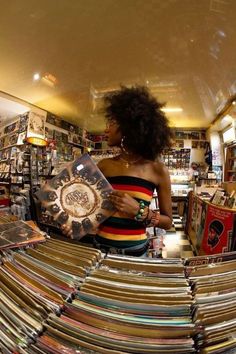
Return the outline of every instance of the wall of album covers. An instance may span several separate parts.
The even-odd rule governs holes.
[[[40,110],[38,111],[31,111],[17,117],[14,122],[0,129],[0,187],[3,186],[6,190],[4,201],[0,201],[0,205],[11,206],[11,212],[23,220],[29,220],[36,217],[40,214],[41,221],[47,224],[55,226],[53,220],[42,210],[33,213],[31,193],[36,190],[50,178],[60,172],[63,165],[73,160],[82,154],[84,150],[95,146],[95,143],[89,139],[90,136],[86,130],[71,124],[50,114],[45,111]],[[40,146],[32,145],[26,142],[27,137],[36,137],[47,140],[47,146]]]
[[[98,250],[81,245],[50,238],[40,232],[33,224],[21,222],[9,222],[3,215],[0,226],[1,257],[0,274],[1,318],[0,339],[0,348],[3,353],[89,353],[183,353],[233,353],[236,349],[236,342],[232,334],[236,329],[236,294],[235,290],[236,270],[236,252],[204,257],[196,257],[188,259],[156,259],[127,257],[110,255],[106,256]],[[20,228],[21,240],[14,231],[16,227]]]

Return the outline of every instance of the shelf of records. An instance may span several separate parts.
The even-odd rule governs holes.
[[[43,135],[47,139],[49,144],[53,145],[58,150],[58,154],[65,155],[71,155],[70,150],[72,149],[72,145],[80,146],[82,148],[95,148],[95,142],[89,138],[94,136],[89,134],[86,130],[82,128],[69,123],[61,119],[55,117],[47,113],[46,122],[41,124],[40,129],[41,127],[40,134]],[[17,117],[16,116],[16,121],[3,128],[0,132],[0,149],[8,147],[15,145],[23,145],[26,137],[26,132],[28,131],[30,125],[30,131],[31,135],[36,133],[36,129],[31,123],[32,118],[30,116],[31,111]]]
[[[206,149],[208,144],[206,140],[206,130],[196,130],[192,131],[188,130],[174,130],[175,143],[175,147],[178,148],[185,148],[185,140],[191,140],[191,148],[198,149]]]
[[[226,158],[224,176],[224,180],[227,181],[236,181],[236,145],[234,144],[232,145],[227,147],[226,154]]]
[[[16,121],[3,128],[0,132],[0,149],[15,145],[20,145],[24,143],[24,140],[26,136],[26,132],[28,123],[28,113],[21,115],[17,118],[16,116]]]
[[[36,175],[39,176],[47,176],[51,173],[52,150],[40,147],[35,147],[29,144],[25,144],[20,146],[14,146],[7,148],[2,149],[0,152],[0,181],[4,182],[8,180],[12,184],[16,184],[29,183],[34,180]]]
[[[120,154],[121,151],[120,148],[116,147],[117,148],[112,148],[108,147],[106,138],[104,134],[94,134],[89,137],[93,140],[95,144],[94,148],[89,151],[90,156],[91,156],[96,163],[105,158],[111,158],[116,156]]]
[[[191,240],[192,244],[195,249],[196,254],[201,255],[210,255],[212,254],[228,252],[234,249],[236,241],[236,211],[235,196],[233,195],[228,198],[229,203],[234,207],[226,207],[215,203],[216,198],[220,198],[218,190],[214,193],[209,202],[201,197],[196,195],[192,192],[190,192],[188,202],[188,208],[186,230]],[[232,203],[231,197],[233,201]]]
[[[49,129],[46,125],[45,131],[47,139],[52,139],[58,142],[58,141],[62,140],[65,143],[69,143],[86,148],[95,148],[95,143],[92,138],[93,136],[85,129],[81,127],[77,126],[57,117],[56,116],[49,113],[47,113],[46,122],[50,124],[50,128]],[[59,128],[60,128],[68,132],[67,133],[67,134],[61,132],[56,129]],[[56,127],[55,128],[55,129],[51,129],[51,125]]]
[[[81,244],[50,238],[44,234],[31,222],[14,221],[8,222],[4,216],[4,223],[0,223],[0,239],[1,257],[0,274],[1,314],[0,345],[3,353],[41,354],[54,353],[104,353],[108,354],[129,353],[186,353],[233,353],[236,349],[236,342],[232,334],[236,329],[236,298],[234,285],[236,277],[236,252],[184,259],[159,259],[139,258],[104,254],[99,251]]]
[[[163,151],[162,158],[163,161],[168,168],[175,169],[188,169],[189,167],[190,161],[190,157],[191,149],[167,149]]]
[[[206,130],[192,130],[180,129],[182,130],[175,129],[174,132],[175,139],[188,140],[201,140],[206,141]]]
[[[206,149],[209,144],[207,141],[199,140],[192,140],[191,143],[191,148],[194,149]],[[178,139],[176,140],[175,141],[175,148],[184,148],[185,146],[184,140],[180,140]]]

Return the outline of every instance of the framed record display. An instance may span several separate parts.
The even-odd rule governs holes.
[[[45,184],[36,194],[42,205],[52,216],[57,223],[69,226],[72,230],[73,238],[79,239],[96,227],[107,218],[114,213],[115,210],[109,198],[112,187],[87,153],[67,165],[60,173]]]

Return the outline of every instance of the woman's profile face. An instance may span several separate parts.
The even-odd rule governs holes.
[[[107,139],[107,142],[108,146],[120,146],[121,138],[122,138],[118,123],[117,122],[115,119],[109,119],[106,125],[105,132],[104,132]]]

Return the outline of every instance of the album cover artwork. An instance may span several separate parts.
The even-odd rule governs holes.
[[[19,134],[17,140],[17,145],[23,145],[24,143],[25,138],[26,136],[26,132],[22,132],[20,133]]]
[[[26,115],[21,115],[20,117],[19,124],[19,128],[18,132],[21,133],[19,132],[23,132],[27,130],[28,118],[28,113],[24,114]]]
[[[64,224],[72,228],[73,238],[79,239],[89,232],[115,212],[114,208],[109,198],[112,188],[109,183],[88,154],[85,154],[67,165],[60,173],[45,184],[36,194],[42,204],[53,217],[56,222],[60,224]]]
[[[19,127],[19,122],[17,122],[19,121],[15,122],[11,124],[6,127],[5,126],[4,133],[5,134],[10,134],[17,131]]]
[[[22,221],[17,221],[15,222],[5,223],[0,225],[0,249],[16,247],[40,241],[44,241],[45,239],[43,235],[33,227]]]
[[[45,137],[48,139],[53,139],[54,137],[54,130],[47,127],[45,127]]]
[[[45,133],[45,118],[43,114],[31,111],[29,114],[28,128],[27,135],[27,136],[31,136],[44,137]]]
[[[9,136],[8,144],[10,145],[13,145],[17,143],[18,137],[18,133],[16,133]]]

